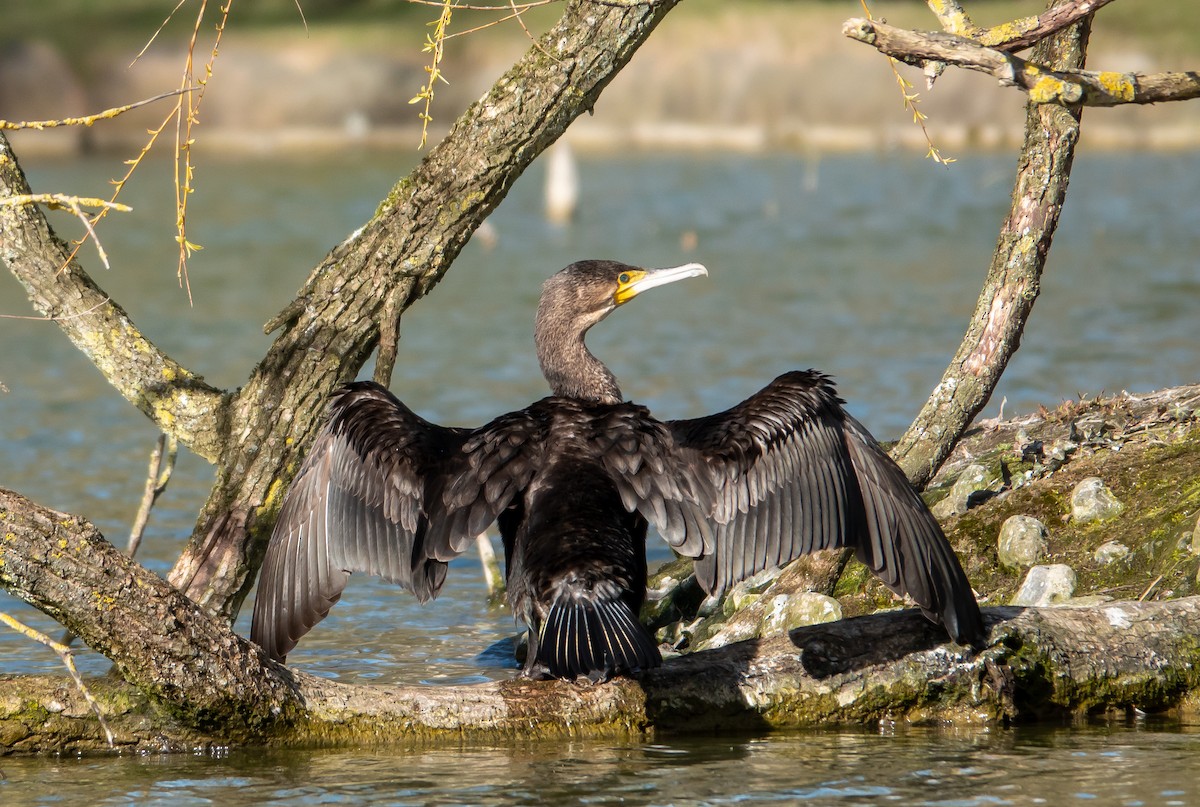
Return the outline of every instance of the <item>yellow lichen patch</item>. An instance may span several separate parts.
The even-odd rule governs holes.
[[[1082,92],[1078,85],[1072,84],[1050,75],[1041,75],[1029,90],[1029,98],[1036,103],[1073,103],[1081,99]]]
[[[931,9],[944,24],[949,32],[962,36],[968,36],[978,30],[958,4],[948,4],[942,0],[929,0],[928,4]]]
[[[1038,17],[1030,16],[997,25],[981,33],[977,40],[980,44],[991,47],[1007,43],[1016,40],[1026,33],[1036,28],[1038,24]]]
[[[1110,95],[1125,102],[1130,102],[1134,100],[1136,93],[1135,85],[1128,74],[1108,71],[1098,73],[1098,80],[1102,88]]]
[[[164,379],[168,381],[175,381],[178,375],[175,369],[169,365],[163,367],[161,373]]]
[[[285,488],[277,478],[272,483],[267,492],[263,504],[256,510],[256,516],[261,517],[274,513],[281,504],[281,498]]]

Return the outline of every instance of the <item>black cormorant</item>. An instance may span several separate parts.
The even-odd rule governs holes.
[[[643,406],[623,401],[616,379],[583,343],[586,331],[620,306],[652,287],[708,273],[700,264],[645,270],[606,260],[574,262],[545,281],[536,317],[535,343],[552,395],[476,429],[442,427],[420,418],[380,385],[364,381],[343,386],[333,397],[325,423],[286,497],[263,564],[253,615],[252,639],[280,661],[338,600],[351,572],[366,572],[402,585],[423,602],[438,595],[449,562],[496,520],[504,542],[509,602],[529,631],[525,676],[600,679],[661,664],[659,647],[637,618],[646,590],[645,538],[649,521],[676,552],[694,558],[697,580],[710,595],[757,572],[814,550],[848,546],[893,591],[910,597],[957,642],[979,645],[985,636],[981,615],[965,573],[941,529],[903,474],[861,424],[846,413],[828,377],[812,370],[786,373],[740,404],[722,413],[696,419],[659,421]]]

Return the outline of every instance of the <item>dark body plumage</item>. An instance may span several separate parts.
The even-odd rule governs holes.
[[[540,363],[554,394],[475,430],[442,427],[421,419],[381,386],[360,381],[335,393],[326,423],[289,491],[267,551],[255,604],[252,639],[281,660],[339,598],[351,571],[373,573],[410,589],[422,602],[438,594],[447,564],[496,520],[505,546],[508,595],[515,614],[528,626],[529,646],[525,675],[599,679],[660,664],[658,647],[637,619],[646,589],[645,541],[648,521],[678,553],[696,558],[697,580],[711,594],[762,570],[818,549],[847,546],[894,591],[909,596],[956,641],[979,645],[984,635],[981,615],[964,572],[937,523],[899,469],[861,425],[845,413],[828,377],[814,371],[788,372],[745,401],[722,413],[690,420],[658,421],[643,407],[623,401],[614,377],[582,343],[586,330],[640,291],[706,271],[696,264],[665,270],[643,270],[608,261],[582,261],[555,274],[543,286],[535,336]]]

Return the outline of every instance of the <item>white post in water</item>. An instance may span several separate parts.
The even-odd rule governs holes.
[[[557,224],[567,224],[573,219],[578,202],[579,186],[578,172],[571,148],[565,141],[560,139],[548,151],[548,160],[545,187],[545,215],[550,222]]]

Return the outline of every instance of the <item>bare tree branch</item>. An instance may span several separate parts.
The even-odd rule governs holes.
[[[918,488],[922,488],[936,472],[972,419],[987,403],[1009,359],[1018,348],[1020,337],[1040,288],[1040,278],[1065,199],[1079,128],[1081,109],[1030,102],[1010,211],[1001,231],[973,317],[954,358],[912,424],[890,452]],[[1061,70],[1077,70],[1083,64],[1090,24],[1086,20],[1039,43],[1034,57]]]
[[[121,307],[110,299],[76,261],[70,259],[71,250],[54,234],[43,211],[37,205],[0,205],[0,257],[26,290],[36,310],[55,320],[75,345],[94,363],[115,388],[166,432],[211,461],[215,461],[221,449],[221,423],[227,403],[226,393],[213,387],[170,358],[144,336]],[[4,134],[0,130],[0,197],[26,196],[32,193]]]
[[[1106,72],[1062,69],[1056,70],[993,48],[985,47],[959,35],[939,32],[919,32],[897,28],[878,21],[853,18],[844,22],[843,33],[848,37],[871,45],[887,55],[910,64],[938,61],[993,75],[1003,84],[1017,87],[1027,92],[1034,103],[1107,107],[1125,104],[1146,104],[1185,100],[1200,97],[1200,72],[1168,72],[1153,74]]]

